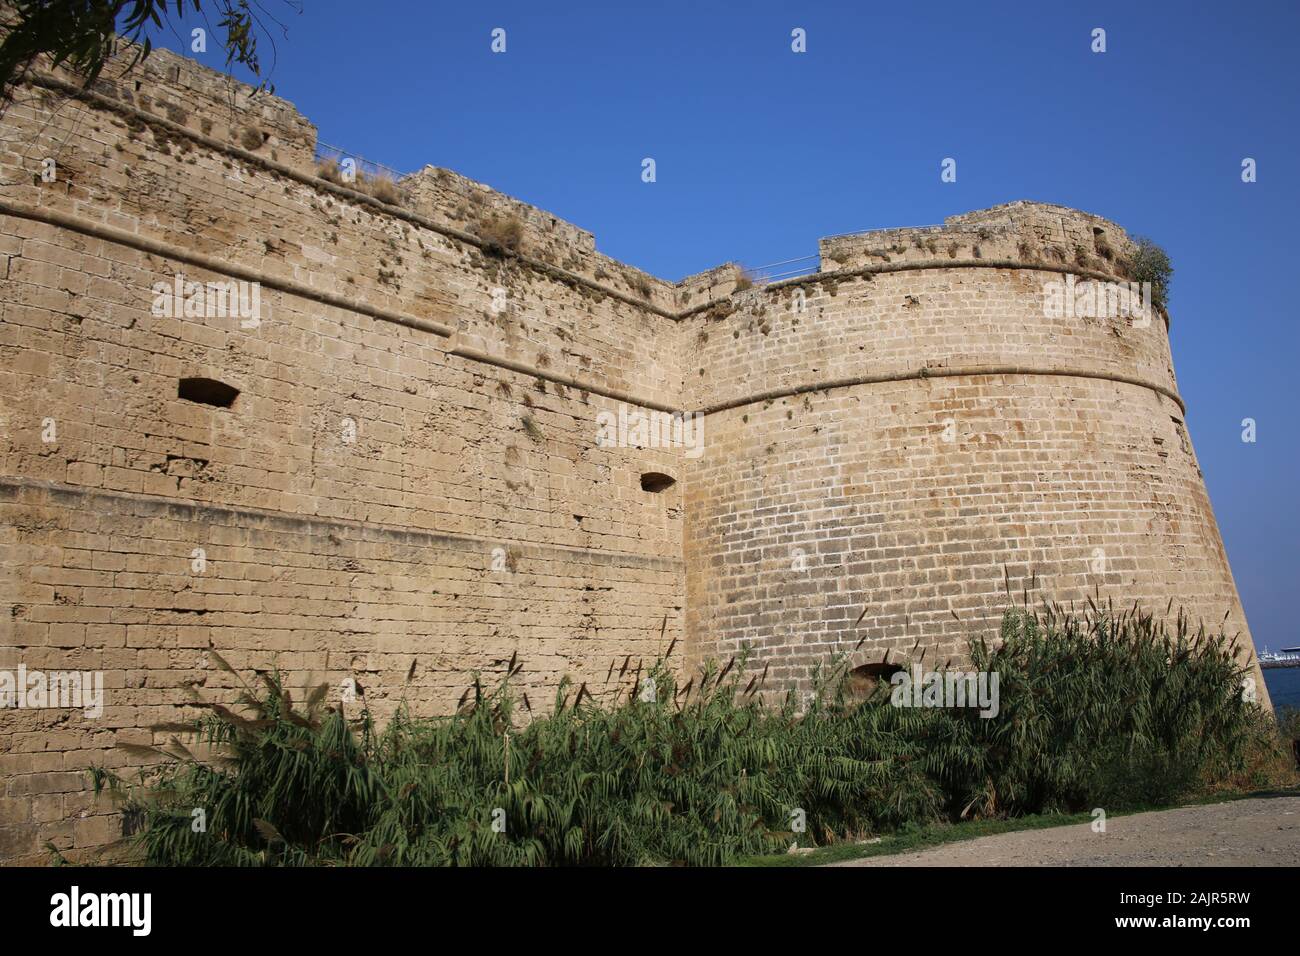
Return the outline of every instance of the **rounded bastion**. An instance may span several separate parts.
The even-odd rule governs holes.
[[[687,641],[696,658],[727,657],[749,645],[776,687],[810,690],[818,667],[844,651],[854,667],[923,653],[931,665],[964,656],[968,635],[987,632],[1009,604],[1109,600],[1173,615],[1181,606],[1195,624],[1250,635],[1187,429],[1171,362],[1168,317],[1158,305],[1097,296],[1091,309],[1084,291],[1130,290],[1132,241],[1119,226],[1101,218],[1061,207],[1021,202],[949,219],[943,226],[873,232],[823,240],[819,273],[731,294],[730,307],[698,309],[684,319],[686,406],[707,412],[706,451],[688,471],[686,487]]]

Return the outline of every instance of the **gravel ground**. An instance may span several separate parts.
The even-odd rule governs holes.
[[[1264,797],[1108,818],[1105,833],[1094,833],[1088,823],[1040,830],[1000,834],[909,853],[831,864],[839,866],[1090,866],[1300,866],[1300,796]]]

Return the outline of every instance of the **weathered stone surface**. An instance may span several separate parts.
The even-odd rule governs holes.
[[[103,715],[71,709],[6,710],[0,720],[0,860],[39,863],[48,840],[75,859],[119,832],[113,807],[88,795],[87,766],[130,767],[118,743],[153,743],[152,725],[193,716],[190,688],[209,700],[234,698],[234,683],[210,658],[215,650],[240,671],[279,669],[292,689],[353,679],[381,718],[405,701],[416,714],[447,713],[477,670],[491,683],[515,652],[525,665],[518,684],[543,709],[566,674],[606,698],[629,689],[632,674],[606,681],[611,661],[651,661],[676,640],[676,667],[752,646],[773,688],[808,689],[817,665],[854,646],[854,665],[908,652],[919,638],[930,662],[959,653],[965,634],[994,622],[1004,603],[1004,570],[1017,599],[1036,573],[1039,594],[1076,602],[1095,592],[1162,610],[1171,598],[1195,617],[1249,634],[1176,396],[1165,321],[1045,318],[1041,286],[1071,269],[1110,275],[1129,241],[1115,224],[1064,208],[1023,202],[954,218],[946,226],[825,239],[819,275],[750,290],[729,265],[671,285],[600,255],[590,234],[448,171],[427,168],[403,181],[404,204],[387,208],[316,178],[314,127],[282,99],[256,97],[179,57],[156,51],[140,81],[100,88],[107,101],[28,86],[0,127],[0,333],[0,667],[103,672]],[[705,410],[704,452],[598,445],[597,415],[621,408]],[[260,275],[260,324],[247,328],[238,317],[157,315],[153,287],[177,275],[203,283]],[[181,399],[181,381],[209,379],[239,389],[230,408]],[[469,238],[515,220],[518,258]],[[659,493],[641,489],[651,471],[679,479]],[[41,181],[43,159],[55,159],[56,179]]]

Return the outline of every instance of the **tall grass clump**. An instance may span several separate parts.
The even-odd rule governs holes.
[[[1246,652],[1224,634],[1210,635],[1201,627],[1194,631],[1181,613],[1171,627],[1134,607],[1124,612],[1096,609],[1082,616],[1063,615],[1050,607],[1043,616],[1013,611],[1004,616],[999,642],[974,641],[971,650],[972,667],[1000,674],[1001,710],[996,720],[960,719],[961,739],[973,761],[962,769],[965,778],[949,777],[953,794],[983,815],[1164,805],[1245,770],[1253,753],[1276,746],[1270,736],[1269,719],[1242,689],[1248,672],[1240,661]]]
[[[1260,784],[1260,767],[1279,767],[1280,746],[1266,714],[1242,694],[1242,652],[1226,636],[1191,630],[1181,615],[1171,627],[1135,610],[1094,609],[1080,616],[1008,611],[996,639],[971,642],[970,667],[1000,675],[998,716],[984,719],[975,708],[894,706],[890,684],[847,681],[847,657],[829,662],[804,698],[767,692],[765,672],[743,655],[724,666],[708,665],[682,685],[662,660],[644,675],[628,663],[597,692],[563,682],[546,717],[518,712],[512,683],[524,666],[513,658],[494,689],[475,681],[452,717],[414,720],[403,708],[381,731],[364,710],[353,719],[326,705],[324,684],[297,705],[278,677],[266,676],[240,694],[241,713],[215,704],[194,724],[157,727],[170,741],[146,752],[161,763],[130,784],[106,770],[94,772],[95,785],[121,797],[141,856],[156,865],[719,865],[746,856],[956,819],[1162,804],[1228,781]]]

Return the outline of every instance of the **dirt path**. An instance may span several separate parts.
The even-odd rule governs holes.
[[[1094,833],[1088,823],[989,836],[915,852],[831,864],[839,866],[1004,866],[1027,865],[1070,866],[1300,866],[1300,796],[1266,797],[1108,818],[1105,833]]]

